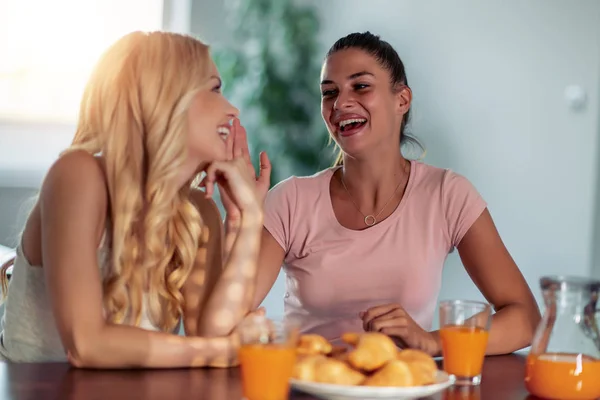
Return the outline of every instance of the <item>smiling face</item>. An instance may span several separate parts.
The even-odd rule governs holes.
[[[226,142],[230,132],[232,120],[239,115],[239,111],[224,97],[221,91],[221,81],[215,64],[211,61],[210,66],[209,81],[207,85],[196,93],[188,112],[189,138],[188,147],[190,160],[196,164],[228,159]]]
[[[398,148],[400,143],[400,129],[403,117],[410,107],[410,90],[405,86],[393,88],[389,71],[375,58],[363,50],[350,48],[335,52],[328,57],[323,65],[321,77],[321,91],[322,95],[321,108],[322,116],[332,137],[344,152],[352,157],[356,157],[375,148]]]

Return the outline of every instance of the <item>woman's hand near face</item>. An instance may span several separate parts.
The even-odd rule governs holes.
[[[210,164],[205,170],[206,174],[204,181],[207,197],[211,197],[214,192],[214,187],[217,183],[221,189],[221,198],[227,197],[226,211],[241,217],[245,214],[252,213],[262,213],[262,206],[258,197],[256,187],[249,174],[246,162],[242,157],[235,157],[231,160],[227,161],[216,161]]]
[[[263,203],[270,186],[271,163],[265,151],[260,154],[260,166],[259,173],[257,174],[250,158],[247,136],[245,128],[241,125],[239,119],[234,119],[231,133],[228,139],[228,149],[231,159],[240,158],[246,162],[248,176],[254,184],[257,198],[261,207]],[[240,216],[237,209],[232,204],[233,200],[226,190],[225,193],[221,193],[221,199],[227,213],[227,218],[228,224],[236,224]],[[220,187],[222,182],[217,182]]]

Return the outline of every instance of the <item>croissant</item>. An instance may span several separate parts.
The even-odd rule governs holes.
[[[420,386],[435,383],[437,371],[437,366],[434,360],[427,353],[413,349],[406,349],[398,352],[396,359],[407,363],[414,379],[414,385]]]
[[[354,370],[345,363],[341,361],[320,355],[303,356],[296,364],[293,375],[294,378],[305,381],[333,384],[348,385],[359,385],[366,377],[359,372]]]
[[[363,382],[363,386],[386,386],[401,387],[414,386],[414,381],[409,364],[403,361],[397,360],[392,360],[388,362],[379,370]]]
[[[344,385],[359,385],[364,381],[365,377],[363,374],[353,369],[344,362],[330,358],[326,358],[315,363],[315,382]]]
[[[342,334],[341,338],[344,342],[353,346],[356,346],[359,340],[360,336],[360,334],[352,332],[350,332]]]
[[[316,364],[327,358],[322,355],[310,355],[308,356],[304,356],[299,358],[295,365],[293,376],[295,379],[304,380],[302,381],[312,382],[316,381]]]
[[[298,345],[297,349],[297,353],[301,355],[308,355],[327,354],[331,353],[332,349],[332,345],[323,337],[319,335],[315,334],[305,334],[300,336]]]
[[[349,352],[347,359],[350,365],[357,369],[363,370],[368,372],[376,370],[380,368],[390,360],[396,359],[398,351],[396,346],[392,340],[385,334],[373,332],[369,332],[360,335],[356,344],[356,348]]]
[[[298,354],[293,377],[300,380],[311,382],[354,386],[356,385],[386,387],[396,387],[419,386],[435,383],[437,374],[437,363],[426,353],[415,349],[398,350],[391,338],[384,334],[375,332],[365,333],[344,333],[341,338],[346,345],[334,346],[322,336],[313,334],[305,334],[300,337],[297,349]]]

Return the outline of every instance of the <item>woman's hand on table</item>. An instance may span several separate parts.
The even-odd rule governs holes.
[[[387,304],[373,307],[365,311],[358,313],[363,322],[363,327],[365,331],[380,332],[390,336],[400,348],[414,348],[425,352],[435,357],[442,352],[439,337],[436,332],[428,332],[420,327],[400,305],[396,304]]]

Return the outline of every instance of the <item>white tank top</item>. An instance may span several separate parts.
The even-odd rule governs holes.
[[[67,360],[54,319],[51,308],[43,268],[31,265],[22,253],[21,245],[18,246],[10,282],[3,315],[0,324],[0,354],[9,361],[18,362],[59,362]],[[159,330],[150,321],[144,301],[141,318],[140,328],[155,331]],[[178,332],[179,324],[174,331]]]

